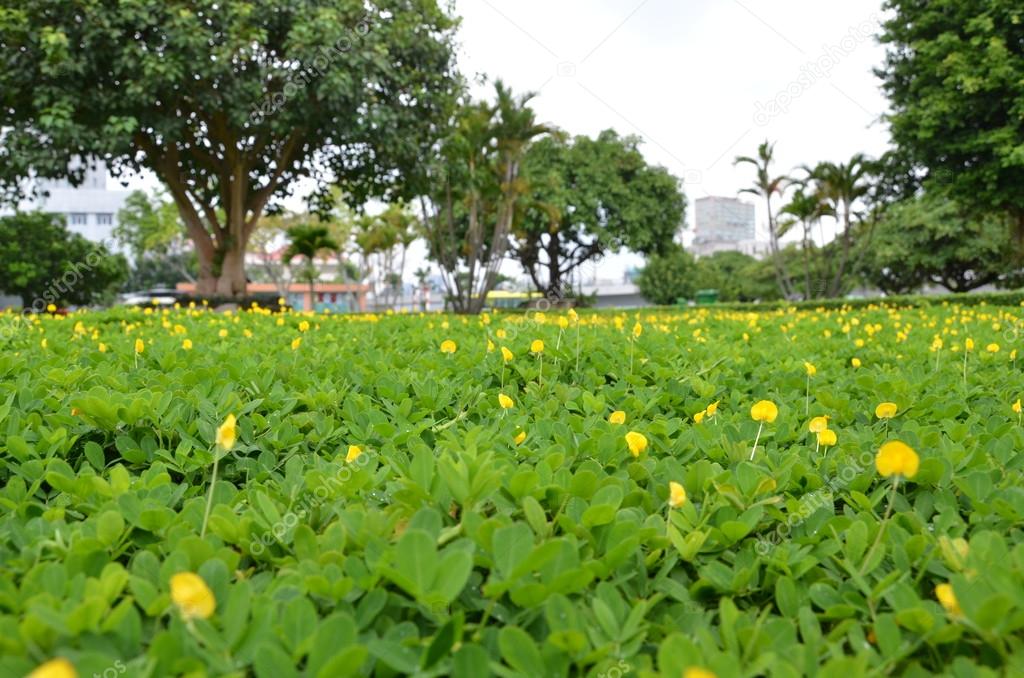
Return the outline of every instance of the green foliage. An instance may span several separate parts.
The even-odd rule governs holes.
[[[697,259],[694,280],[695,287],[702,289],[715,289],[719,291],[719,300],[724,302],[739,301],[760,301],[778,299],[780,295],[777,285],[773,266],[770,261],[761,261],[740,252],[723,251]],[[785,256],[787,249],[780,253],[780,258]]]
[[[179,208],[199,260],[201,293],[242,294],[245,286],[244,251],[265,209],[286,197],[298,181],[311,182],[317,207],[329,199],[332,177],[356,205],[373,196],[417,195],[419,168],[446,121],[462,81],[454,73],[453,18],[435,0],[318,0],[310,2],[227,0],[199,0],[183,4],[158,0],[70,5],[62,0],[30,0],[0,12],[0,41],[9,57],[0,71],[0,192],[16,193],[30,169],[40,177],[82,176],[68,164],[74,156],[108,161],[115,175],[151,170],[164,184]]]
[[[643,297],[653,304],[670,305],[680,300],[692,297],[695,290],[695,263],[693,257],[680,246],[676,245],[665,253],[649,257],[645,266],[639,273],[635,281]]]
[[[1019,47],[1024,36],[1024,13],[1018,0],[937,0],[929,2],[891,0],[885,5],[892,13],[884,25],[881,41],[886,47],[886,62],[878,72],[892,107],[887,120],[899,152],[912,167],[923,169],[932,189],[948,191],[955,200],[973,211],[1009,213],[1014,219],[1018,238],[1024,237],[1024,200],[1020,188],[1024,183],[1024,119],[1019,112],[1024,93],[1024,54]]]
[[[116,225],[113,232],[114,239],[129,252],[131,259],[131,272],[125,287],[131,290],[139,290],[153,287],[172,287],[183,280],[194,281],[197,274],[195,254],[186,244],[187,238],[177,207],[158,193],[152,197],[141,191],[134,191],[126,198],[124,207],[118,212]]]
[[[584,263],[624,248],[644,254],[667,254],[684,220],[686,201],[678,180],[662,167],[648,165],[638,148],[640,141],[637,137],[619,137],[613,130],[605,130],[593,139],[583,136],[568,138],[563,135],[551,135],[531,145],[525,157],[523,174],[529,186],[522,215],[514,231],[513,257],[529,275],[538,289],[561,293],[566,280]]]
[[[86,305],[109,298],[128,275],[128,267],[122,255],[113,255],[102,245],[92,243],[82,236],[67,230],[62,216],[38,212],[28,212],[0,218],[0,286],[6,293],[20,296],[25,308],[41,312],[49,305]]]
[[[1015,675],[1024,657],[1023,430],[1010,404],[1021,395],[1019,369],[1009,351],[1020,346],[1021,308],[951,305],[767,312],[716,308],[580,314],[579,351],[572,319],[562,315],[359,316],[124,309],[23,322],[0,357],[0,629],[0,676],[22,676],[50,657],[64,656],[85,676],[123,665],[125,675],[337,676],[341,675],[676,676],[699,665],[724,678],[752,676]],[[186,622],[170,597],[170,577],[185,570],[199,574],[217,602],[212,617]],[[920,454],[920,471],[897,486],[874,471],[875,452],[886,439],[901,439]],[[200,537],[217,427],[230,412],[238,416],[238,441],[221,459],[207,534]],[[764,397],[778,404],[779,418],[765,426],[752,462],[752,403]],[[807,419],[826,414],[839,443],[816,452]],[[950,583],[962,612],[950,614],[936,598],[935,586]],[[625,432],[642,432],[650,444],[638,458],[626,451]],[[874,407],[883,400],[898,404],[895,419],[878,421]],[[670,481],[684,486],[687,503],[668,507]],[[487,350],[487,340],[510,348],[513,360]],[[963,341],[976,341],[963,379]],[[535,338],[546,342],[542,361],[528,351]],[[697,424],[692,416],[717,401],[717,411]],[[623,426],[607,421],[614,409],[627,413]],[[513,408],[500,410],[499,391],[515,399]],[[438,351],[443,339],[458,343],[453,355]],[[946,342],[939,353],[929,350],[936,335]],[[804,360],[818,368],[808,382]]]
[[[965,292],[984,285],[996,282],[1012,268],[1013,240],[1003,219],[966,211],[951,200],[935,194],[924,195],[889,206],[874,227],[871,244],[862,265],[865,278],[887,293],[911,293],[925,283],[939,284],[952,292]]]

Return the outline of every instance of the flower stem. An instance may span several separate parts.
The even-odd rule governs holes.
[[[864,569],[870,561],[881,540],[892,512],[900,475],[894,475],[893,480],[892,491],[891,491],[887,508],[883,517],[881,525],[874,541],[867,555],[862,563],[859,574],[864,574]]]
[[[750,461],[753,461],[757,445],[761,434],[763,429],[763,420],[759,425],[758,431],[751,451]]]
[[[212,507],[214,490],[217,476],[219,458],[216,449],[214,451],[214,461],[209,490],[201,531],[201,538],[205,536],[207,526]]]

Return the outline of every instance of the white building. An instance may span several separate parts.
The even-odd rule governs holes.
[[[113,239],[113,230],[116,223],[118,211],[123,207],[130,191],[109,189],[106,165],[99,164],[86,170],[84,180],[77,188],[65,180],[38,180],[37,187],[48,194],[35,198],[21,209],[35,209],[64,215],[69,229],[95,242],[103,242],[113,249],[118,249]]]
[[[738,251],[756,257],[765,253],[767,244],[757,241],[755,230],[755,206],[735,198],[727,197],[709,196],[695,199],[695,233],[691,248],[696,256],[705,256],[722,251]]]

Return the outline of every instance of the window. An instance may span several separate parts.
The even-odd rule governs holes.
[[[70,223],[73,225],[86,225],[88,222],[87,218],[87,214],[83,213],[70,213]]]
[[[110,213],[96,213],[96,223],[99,225],[112,225],[113,221],[113,215]]]

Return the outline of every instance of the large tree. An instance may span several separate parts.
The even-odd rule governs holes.
[[[532,145],[526,155],[523,174],[528,184],[528,193],[515,228],[512,255],[523,266],[537,288],[561,297],[571,274],[586,262],[625,248],[641,253],[655,255],[668,253],[683,223],[686,201],[678,180],[662,167],[649,165],[638,148],[640,141],[637,137],[622,137],[607,129],[595,138],[580,136],[571,139],[561,135],[551,135]]]
[[[0,187],[10,196],[22,190],[25,176],[82,178],[74,158],[106,160],[115,176],[149,169],[163,181],[177,206],[199,260],[199,291],[237,296],[245,291],[244,251],[265,209],[291,191],[299,179],[311,180],[315,198],[327,198],[330,184],[340,184],[356,205],[370,196],[394,197],[418,192],[410,177],[436,136],[461,85],[454,72],[453,18],[433,0],[277,0],[255,3],[245,0],[94,2],[70,3],[65,0],[30,0],[0,5],[0,131]]]
[[[1004,218],[969,211],[939,193],[926,193],[914,198],[888,206],[877,221],[871,246],[860,267],[861,274],[869,281],[888,293],[908,293],[927,283],[940,285],[952,292],[966,292],[986,284],[998,283],[1009,268],[1009,256],[1012,251],[1012,237]]]
[[[888,120],[894,142],[912,165],[923,170],[933,189],[941,188],[965,207],[986,212],[999,212],[1010,215],[1019,255],[1024,241],[1024,114],[1024,9],[1018,0],[889,0],[885,7],[893,13],[885,23],[881,41],[887,47],[885,65],[877,71],[891,104]]]

